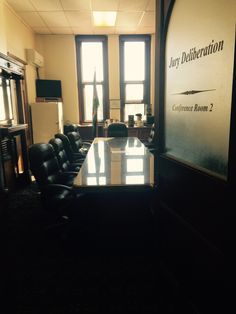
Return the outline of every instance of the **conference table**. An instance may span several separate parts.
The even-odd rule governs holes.
[[[135,137],[118,137],[114,138],[97,137],[94,140],[88,152],[85,160],[78,174],[75,178],[73,187],[79,191],[94,192],[119,191],[148,191],[152,189],[154,185],[154,157],[140,140]]]

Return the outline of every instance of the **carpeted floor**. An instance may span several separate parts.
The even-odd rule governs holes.
[[[170,284],[168,277],[160,263],[154,237],[151,226],[147,224],[144,229],[149,231],[144,242],[135,237],[124,237],[122,241],[113,241],[113,237],[106,231],[91,228],[81,231],[76,221],[71,221],[61,224],[52,225],[53,216],[46,212],[42,207],[36,184],[32,183],[28,188],[12,193],[8,199],[8,204],[3,216],[1,233],[4,244],[2,248],[2,275],[1,284],[3,299],[0,310],[1,313],[45,313],[120,313],[163,313],[195,313],[189,304],[174,286]]]

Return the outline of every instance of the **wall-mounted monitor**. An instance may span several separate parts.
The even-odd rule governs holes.
[[[36,97],[39,98],[47,100],[61,100],[62,96],[61,81],[59,80],[51,80],[41,79],[37,79],[36,82]]]

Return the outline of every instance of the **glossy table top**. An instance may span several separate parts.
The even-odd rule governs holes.
[[[140,141],[137,137],[111,138],[104,138],[95,138],[91,146],[84,162],[77,176],[74,181],[74,188],[84,189],[85,188],[95,191],[114,188],[117,189],[122,188],[149,188],[154,186],[154,157]]]

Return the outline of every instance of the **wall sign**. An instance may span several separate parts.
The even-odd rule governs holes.
[[[236,2],[232,0],[227,1],[227,7],[222,0],[214,1],[214,7],[211,0],[176,0],[169,24],[166,42],[165,71],[165,145],[166,153],[182,161],[227,179],[230,120],[231,109],[235,35],[236,7]]]

